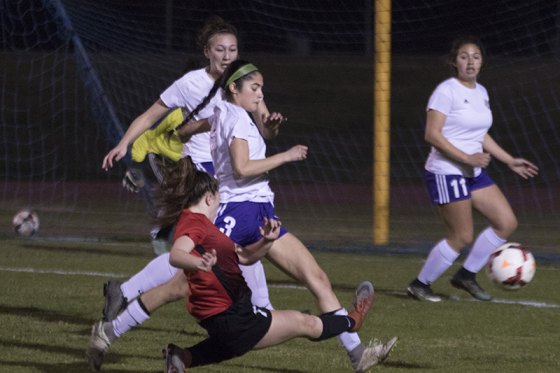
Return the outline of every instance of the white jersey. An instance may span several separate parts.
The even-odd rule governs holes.
[[[426,110],[435,110],[444,114],[446,118],[442,131],[443,136],[456,147],[467,154],[482,153],[484,138],[492,124],[492,117],[487,90],[478,82],[474,88],[466,87],[453,77],[439,84],[431,95]],[[448,158],[433,146],[425,164],[425,169],[436,174],[458,174],[467,177],[478,176],[482,170],[478,167],[474,168],[452,160]]]
[[[235,202],[268,202],[273,203],[274,194],[270,188],[267,173],[251,177],[239,178],[234,175],[230,153],[230,146],[234,138],[246,140],[248,144],[250,160],[257,160],[266,158],[266,145],[256,125],[251,119],[248,113],[242,108],[226,101],[222,101],[214,106],[214,115],[209,120],[211,127],[210,138],[210,147],[215,171],[215,175],[219,182],[220,203]]]
[[[177,80],[160,95],[160,98],[167,107],[171,108],[186,107],[190,113],[206,97],[213,86],[215,81],[208,75],[205,68],[194,70],[187,73]],[[193,135],[189,141],[183,145],[182,157],[190,156],[195,163],[209,162],[213,161],[210,154],[210,136],[208,132]],[[210,117],[213,113],[213,108],[216,103],[222,101],[220,92],[217,92],[208,104],[195,116],[194,120],[204,119]]]

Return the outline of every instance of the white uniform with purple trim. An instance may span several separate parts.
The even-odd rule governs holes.
[[[426,110],[436,110],[446,115],[446,119],[442,131],[443,136],[453,145],[467,154],[481,153],[483,149],[483,140],[492,124],[492,117],[487,90],[477,82],[475,88],[468,88],[454,78],[450,78],[439,84],[431,95]],[[482,170],[478,167],[474,168],[454,161],[439,152],[436,148],[432,147],[424,168],[434,174],[457,175],[462,175],[466,177],[474,177],[479,175]]]
[[[250,201],[255,202],[264,202],[273,203],[274,194],[270,188],[267,173],[245,178],[235,178],[229,150],[233,138],[245,139],[248,143],[250,160],[266,159],[266,144],[260,133],[258,128],[244,109],[226,101],[221,101],[214,106],[214,115],[209,120],[211,127],[210,138],[210,145],[216,176],[220,183],[219,187],[221,203]]]
[[[208,94],[215,82],[208,74],[205,68],[194,70],[187,73],[177,80],[160,95],[160,98],[167,107],[171,108],[184,107],[188,108],[189,112],[193,110]],[[194,163],[212,162],[210,151],[210,135],[208,131],[200,134],[193,135],[189,141],[183,145],[182,157],[190,156]],[[202,110],[195,116],[195,120],[204,119],[210,117],[213,113],[213,108],[217,103],[222,101],[221,89]]]
[[[250,160],[266,159],[266,145],[257,127],[245,109],[225,101],[216,104],[214,108],[214,115],[208,119],[211,125],[210,140],[211,152],[215,169],[215,176],[219,180],[220,208],[215,223],[219,229],[239,244],[244,245],[250,244],[259,239],[258,225],[262,223],[262,217],[269,216],[275,217],[273,206],[274,194],[270,188],[267,173],[251,177],[235,178],[230,153],[230,146],[234,138],[242,139],[248,141],[249,155]],[[239,265],[244,277],[252,293],[251,300],[252,304],[262,308],[272,309],[263,265],[260,260],[250,266]],[[280,235],[287,231],[282,226]]]

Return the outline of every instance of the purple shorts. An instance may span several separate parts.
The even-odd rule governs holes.
[[[437,205],[441,205],[472,198],[471,197],[471,192],[495,184],[484,168],[479,175],[471,178],[460,175],[445,175],[435,174],[425,170],[425,180],[427,188],[432,204]]]
[[[212,162],[204,162],[200,163],[197,163],[195,164],[198,170],[206,172],[210,175],[215,176],[215,172],[214,167]]]
[[[217,217],[214,224],[226,235],[231,238],[234,242],[242,246],[247,246],[261,239],[262,237],[258,228],[263,226],[265,217],[278,220],[273,207],[272,203],[242,202],[228,202],[230,203],[220,204]],[[280,228],[280,237],[288,232],[282,225]]]

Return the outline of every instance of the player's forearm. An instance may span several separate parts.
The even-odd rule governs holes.
[[[287,158],[284,153],[279,153],[272,156],[259,160],[249,160],[243,161],[233,162],[234,171],[237,177],[247,177],[256,176],[264,173],[274,169],[288,162]]]
[[[210,131],[210,125],[207,119],[203,119],[196,121],[192,121],[181,126],[177,131],[179,137],[182,142],[187,142],[193,135]]]
[[[201,261],[201,258],[189,254],[185,254],[184,252],[170,250],[169,263],[174,267],[183,269],[189,272],[197,271]]]
[[[511,155],[495,142],[491,136],[487,134],[484,139],[483,145],[483,149],[493,157],[497,159],[505,164],[510,164],[514,159]]]
[[[135,119],[128,128],[120,142],[120,145],[125,145],[127,146],[131,144],[142,134],[146,131],[154,124],[164,115],[166,114],[169,109],[165,106],[161,100],[158,100],[146,111]]]

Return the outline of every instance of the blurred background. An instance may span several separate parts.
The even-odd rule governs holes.
[[[133,194],[120,187],[128,159],[106,173],[100,168],[103,157],[116,144],[132,120],[156,101],[160,93],[185,71],[206,65],[195,41],[196,33],[210,16],[218,15],[239,28],[241,57],[257,64],[264,75],[267,106],[289,117],[278,138],[268,144],[269,155],[300,143],[310,146],[309,157],[305,162],[286,165],[269,173],[278,212],[285,226],[313,247],[371,248],[373,220],[374,60],[374,1],[205,0],[199,1],[95,0],[3,0],[0,4],[0,79],[0,237],[12,237],[11,217],[24,207],[36,210],[41,218],[40,238],[89,240],[134,240],[148,244],[150,224],[143,193]],[[501,164],[492,163],[488,171],[508,197],[518,215],[520,227],[512,238],[537,252],[558,253],[560,220],[559,109],[560,18],[558,1],[434,1],[392,0],[391,131],[390,250],[427,248],[446,233],[427,197],[422,178],[424,161],[429,149],[424,140],[425,105],[434,87],[451,74],[444,61],[452,40],[459,34],[473,34],[481,38],[489,54],[479,80],[489,91],[494,118],[491,134],[509,152],[538,163],[542,173],[533,180],[522,180]],[[486,223],[477,216],[476,226],[481,229]]]

